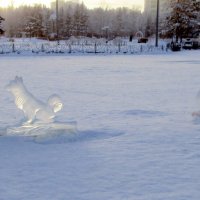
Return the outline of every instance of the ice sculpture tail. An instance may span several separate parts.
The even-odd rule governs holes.
[[[63,108],[63,104],[59,96],[58,96],[54,94],[55,95],[51,95],[48,100],[48,105],[52,108],[54,113],[58,112],[59,111]]]

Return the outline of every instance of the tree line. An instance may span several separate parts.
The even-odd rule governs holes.
[[[59,38],[64,39],[74,36],[81,36],[113,38],[117,36],[121,37],[126,36],[134,35],[136,32],[141,31],[147,36],[155,35],[155,20],[148,17],[137,8],[129,8],[107,9],[99,8],[89,9],[83,4],[74,3],[69,1],[67,2],[63,2],[59,8],[58,27],[58,34]],[[0,8],[0,13],[4,18],[0,17],[0,34],[4,32],[1,26],[1,23],[5,17],[4,28],[6,36],[11,37],[33,37],[53,39],[57,37],[57,29],[55,7],[50,8],[40,5],[36,5],[34,6],[23,6],[16,8],[12,7],[4,8]],[[164,18],[161,17],[160,26],[160,36],[170,38],[176,37],[176,41],[185,37],[193,37],[194,35],[199,33],[200,27],[200,0],[177,0],[179,1],[169,0],[168,6],[165,10],[169,10],[168,15]]]
[[[142,28],[142,14],[140,10],[136,8],[131,8],[105,9],[101,8],[89,9],[83,4],[79,4],[71,2],[64,2],[59,9],[58,27],[59,33],[59,38],[67,38],[71,36],[85,36],[108,37],[125,36],[133,34]],[[55,8],[48,8],[44,6],[38,5],[33,6],[21,6],[17,8],[10,7],[2,9],[1,7],[0,11],[1,15],[7,20],[4,23],[4,28],[6,32],[6,36],[11,37],[31,37],[48,38],[52,38],[56,36],[56,17]]]

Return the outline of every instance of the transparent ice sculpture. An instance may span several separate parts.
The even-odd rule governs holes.
[[[197,94],[196,99],[196,106],[199,111],[196,111],[192,113],[192,116],[196,118],[200,118],[200,112],[199,108],[200,110],[199,104],[200,106],[200,90]]]
[[[28,91],[23,82],[22,77],[16,76],[14,80],[10,81],[10,82],[6,87],[7,90],[12,93],[15,99],[15,104],[19,109],[23,111],[25,117],[25,121],[19,126],[15,127],[11,127],[7,129],[7,135],[15,135],[17,134],[30,136],[33,135],[35,136],[43,134],[49,134],[69,132],[75,132],[75,126],[74,124],[55,122],[56,113],[60,111],[63,107],[62,101],[59,96],[55,94],[50,96],[46,104],[45,103],[37,99]]]

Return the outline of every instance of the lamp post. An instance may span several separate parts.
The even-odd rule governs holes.
[[[59,43],[59,25],[58,22],[59,24],[59,20],[58,17],[59,19],[58,8],[58,0],[56,0],[56,27],[57,41],[58,45]]]
[[[155,46],[158,47],[158,43],[159,31],[159,4],[160,4],[159,0],[157,0],[157,4],[156,17],[156,39]]]

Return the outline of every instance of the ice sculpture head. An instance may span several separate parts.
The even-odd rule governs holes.
[[[22,89],[20,88],[23,87],[23,81],[22,77],[20,77],[16,76],[15,79],[10,81],[8,85],[6,85],[6,90],[11,92],[14,93],[12,92],[16,92]]]
[[[16,76],[14,80],[10,81],[10,82],[6,87],[6,89],[12,93],[15,99],[15,103],[17,107],[18,108],[22,110],[26,119],[26,124],[32,124],[36,122],[45,123],[53,122],[54,121],[55,113],[56,113],[62,109],[63,105],[61,100],[58,96],[54,94],[55,95],[50,96],[47,103],[43,103],[43,102],[37,99],[28,91],[23,82],[23,81],[22,77],[20,77]]]

